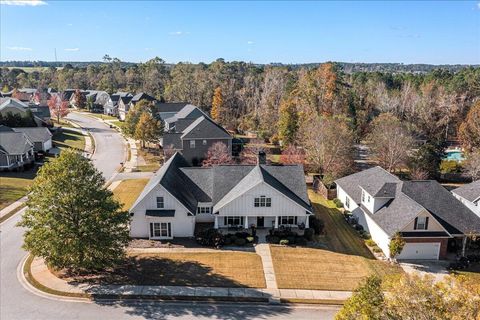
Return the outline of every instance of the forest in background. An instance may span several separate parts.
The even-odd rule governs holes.
[[[383,134],[388,143],[407,132],[410,139],[397,142],[409,147],[412,141],[423,143],[423,153],[415,156],[416,164],[409,163],[411,171],[419,171],[421,176],[437,174],[442,152],[448,140],[460,138],[469,151],[477,148],[476,142],[464,141],[470,134],[459,134],[459,129],[480,96],[480,68],[471,66],[451,69],[437,67],[425,72],[411,72],[407,70],[386,72],[372,71],[357,71],[361,64],[347,71],[342,63],[327,63],[301,66],[259,65],[243,62],[229,62],[219,59],[209,64],[179,63],[172,65],[157,57],[144,63],[126,64],[117,59],[104,56],[104,63],[78,67],[66,63],[61,69],[50,67],[37,71],[26,72],[19,68],[1,68],[0,80],[3,91],[25,87],[35,88],[52,87],[60,91],[69,88],[104,90],[110,93],[120,91],[145,92],[167,102],[189,102],[215,114],[215,119],[227,128],[241,132],[254,131],[267,140],[275,143],[281,141],[283,146],[291,145],[303,147],[311,164],[321,172],[331,171],[334,178],[351,170],[350,156],[352,151],[350,145]],[[389,170],[395,171],[397,167],[412,161],[403,156],[398,159],[384,159]],[[385,122],[390,124],[395,130],[387,130],[380,125]],[[216,101],[212,110],[212,101]]]

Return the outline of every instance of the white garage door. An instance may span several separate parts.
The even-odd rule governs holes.
[[[409,259],[430,260],[437,260],[439,256],[440,248],[441,244],[438,242],[434,243],[406,243],[403,249],[401,254],[396,259]]]

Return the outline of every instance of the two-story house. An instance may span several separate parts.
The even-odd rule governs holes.
[[[227,147],[230,153],[232,152],[232,137],[226,130],[215,122],[199,108],[190,104],[187,104],[173,116],[169,116],[165,121],[165,132],[160,144],[165,148],[170,147],[182,154],[185,159],[190,163],[194,165],[200,165],[207,153],[209,148],[214,144],[218,142],[224,143]]]
[[[191,167],[181,154],[176,153],[156,172],[130,210],[131,215],[130,236],[139,238],[160,239],[170,239],[174,237],[193,237],[196,222],[211,223],[213,228],[224,229],[235,227],[250,228],[253,224],[258,228],[277,228],[284,226],[295,228],[309,226],[309,216],[313,213],[308,197],[303,169],[301,165],[276,166],[266,165],[259,160],[258,165],[218,165],[206,168]]]
[[[336,180],[338,197],[344,205],[345,209],[351,212],[358,219],[358,223],[368,232],[387,257],[389,256],[389,242],[398,231],[407,243],[397,259],[442,259],[446,257],[449,245],[465,251],[466,238],[471,235],[480,235],[480,219],[448,191],[436,181],[427,180],[417,181],[402,181],[380,167],[375,167]]]

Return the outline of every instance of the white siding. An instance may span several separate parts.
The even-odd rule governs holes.
[[[149,222],[172,222],[172,237],[192,237],[194,233],[195,221],[195,216],[188,216],[188,210],[175,198],[164,189],[162,185],[157,185],[139,204],[130,210],[134,213],[131,221],[130,228],[130,237],[149,238],[150,229]],[[144,212],[148,209],[157,209],[156,197],[164,196],[164,209],[175,209],[175,217],[146,217]]]
[[[239,196],[219,210],[219,215],[222,216],[306,216],[306,209],[265,183],[261,183]],[[268,197],[272,198],[271,207],[254,207],[254,198],[262,195]]]
[[[357,208],[356,210],[352,212],[359,219],[358,222],[363,226],[366,231],[370,233],[371,237],[377,244],[382,250],[387,257],[389,257],[389,250],[388,245],[389,247],[390,237],[383,230],[383,229],[378,226],[361,208]]]
[[[480,202],[479,204],[478,200],[476,204],[471,202],[460,196],[454,193],[451,193],[459,200],[468,208],[472,211],[478,216],[480,217]]]
[[[337,186],[337,197],[344,205],[345,209],[351,212],[352,212],[357,208],[359,207],[357,203],[339,186]],[[349,200],[349,206],[345,205],[347,204],[347,197]]]
[[[52,148],[52,139],[50,139],[44,143],[43,146],[44,151],[47,151]]]

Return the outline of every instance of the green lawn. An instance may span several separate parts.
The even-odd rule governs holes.
[[[113,125],[119,126],[117,127],[122,128],[124,123],[125,122],[123,122],[119,120],[116,120],[111,122]]]
[[[130,179],[128,180],[124,180],[113,190],[114,196],[119,202],[123,204],[123,210],[129,210],[130,208],[138,197],[145,186],[148,182],[149,179]]]
[[[138,144],[137,143],[137,148],[138,156],[144,159],[146,164],[142,165],[138,165],[137,167],[137,171],[146,172],[152,172],[156,171],[160,168],[160,164],[162,160],[163,156],[161,155],[161,151],[155,148],[150,149],[148,148],[143,148]]]
[[[300,289],[337,290],[353,290],[363,278],[371,274],[375,274],[381,277],[397,275],[403,272],[400,266],[376,260],[364,244],[364,240],[346,222],[341,213],[335,206],[332,201],[327,201],[321,196],[309,190],[309,197],[314,207],[315,215],[325,223],[324,235],[317,238],[316,248],[299,248],[272,246],[271,250],[278,288]]]
[[[63,129],[56,132],[53,137],[53,143],[61,149],[69,148],[73,148],[78,150],[83,151],[85,146],[85,136],[78,132],[65,129]]]
[[[30,171],[18,172],[0,172],[0,210],[6,207],[12,203],[26,195],[29,187],[32,183],[37,171],[33,169],[28,170]]]

